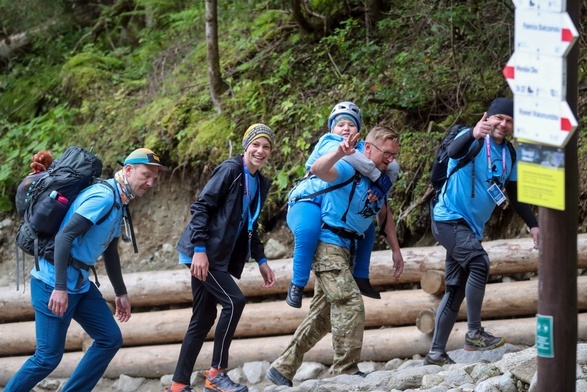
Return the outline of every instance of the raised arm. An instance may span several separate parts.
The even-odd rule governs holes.
[[[337,179],[338,173],[334,165],[338,161],[345,156],[352,155],[355,151],[354,147],[358,138],[358,135],[346,141],[344,139],[339,145],[337,149],[318,158],[311,166],[311,172],[319,178],[327,182],[331,182]]]
[[[363,175],[371,179],[371,181],[377,181],[381,175],[382,172],[375,165],[372,161],[359,151],[356,151],[352,154],[343,158],[343,159],[351,165],[356,170]]]

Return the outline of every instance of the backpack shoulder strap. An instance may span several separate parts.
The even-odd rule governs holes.
[[[460,169],[465,166],[470,162],[474,160],[481,150],[483,146],[483,140],[485,139],[480,138],[475,141],[475,146],[463,157],[458,160],[456,165],[451,172],[447,178],[447,180],[453,174]]]
[[[341,188],[349,184],[355,180],[356,173],[355,171],[355,175],[351,177],[347,180],[341,183],[336,184],[328,187],[319,191],[309,194],[310,195],[298,196],[293,200],[291,201],[296,202],[302,199],[310,199],[315,197]],[[310,176],[306,176],[303,180],[309,178],[310,178]]]
[[[102,223],[109,217],[111,213],[114,208],[120,209],[121,207],[117,200],[116,196],[116,192],[114,188],[107,181],[99,179],[96,183],[99,184],[103,185],[107,187],[113,192],[114,200],[113,204],[112,205],[106,214],[96,222],[96,226]]]
[[[506,146],[507,146],[510,153],[512,164],[512,171],[517,159],[517,153],[515,148],[512,143],[508,140],[506,140]],[[509,182],[509,178],[508,176],[508,180]]]
[[[515,148],[512,143],[508,140],[506,140],[506,144],[509,150],[511,156],[512,162],[512,168],[515,163],[517,158],[517,153]]]
[[[352,176],[350,180],[352,181],[352,186],[351,190],[349,194],[348,204],[346,209],[341,219],[344,222],[346,222],[346,218],[349,210],[350,209],[350,205],[355,193],[357,185],[361,180],[362,176],[359,172],[355,170],[355,172],[353,176]]]
[[[126,220],[125,225],[126,227],[128,224],[128,233],[130,236],[130,241],[132,242],[134,253],[138,253],[138,248],[134,231],[131,214],[129,209],[127,205],[124,208],[124,219]],[[124,238],[123,236],[123,240],[124,242]]]
[[[456,165],[447,176],[446,183],[452,175],[465,166],[470,162],[473,161],[480,152],[483,146],[483,138],[481,138],[476,140],[475,145],[465,156],[458,160]],[[475,193],[474,190],[475,164],[472,167],[472,180],[471,193],[471,197],[474,197]]]

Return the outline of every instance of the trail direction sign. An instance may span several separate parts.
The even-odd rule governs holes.
[[[546,56],[537,55],[520,52],[515,52],[512,56],[503,70],[503,73],[510,87],[516,98],[520,96],[526,96],[541,99],[552,99],[561,101],[566,99],[566,59],[562,57]]]
[[[513,2],[517,10],[530,10],[539,11],[558,12],[562,12],[566,10],[566,0],[514,0]]]
[[[578,36],[578,32],[568,13],[542,12],[538,12],[534,10],[516,10],[515,15],[515,51],[538,55],[559,56],[566,56],[572,45],[576,41]]]
[[[559,101],[539,99],[516,95],[514,102],[514,136],[517,138],[553,146],[564,147],[570,138],[578,124],[571,109],[566,101]]]

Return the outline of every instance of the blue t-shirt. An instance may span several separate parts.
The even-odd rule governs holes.
[[[290,192],[288,196],[288,201],[290,205],[297,201],[303,200],[306,201],[312,201],[320,205],[322,196],[320,195],[310,199],[304,197],[325,189],[332,185],[323,181],[316,176],[310,175],[299,182]],[[322,136],[319,140],[307,161],[305,166],[308,171],[314,162],[320,157],[335,150],[344,139],[342,136],[333,133],[329,133]],[[364,149],[364,142],[361,141],[357,143],[355,148],[361,153]]]
[[[245,189],[247,188],[243,194],[243,208],[242,217],[237,234],[238,237],[244,228],[248,230],[249,219],[254,221],[256,216],[258,217],[259,212],[257,211],[261,204],[257,204],[260,199],[260,195],[257,195],[258,191],[258,177],[255,172],[252,176],[247,170],[245,175],[247,176]],[[251,204],[255,197],[258,196],[257,202],[253,205]]]
[[[505,141],[501,145],[496,143],[490,138],[490,153],[488,153],[485,138],[481,150],[474,160],[453,174],[444,185],[434,209],[434,220],[439,221],[447,221],[463,219],[468,223],[478,239],[482,239],[485,225],[497,205],[488,192],[490,185],[489,180],[493,180],[502,190],[507,181],[517,181],[517,163],[512,166],[512,158]],[[450,173],[457,163],[459,159],[449,159],[447,173]],[[473,176],[472,168],[475,164],[474,191],[474,198],[471,194]],[[465,130],[456,137],[460,137],[469,130]]]
[[[74,239],[70,253],[72,257],[88,265],[94,265],[113,239],[120,236],[122,217],[122,208],[114,208],[102,224],[96,225],[96,222],[103,218],[111,208],[115,200],[115,196],[111,189],[101,184],[95,184],[83,190],[73,202],[61,223],[60,230],[68,223],[75,212],[95,224],[83,235]],[[88,292],[90,285],[88,278],[91,271],[81,270],[68,265],[67,272],[67,291],[71,294]],[[39,258],[40,271],[33,268],[31,275],[49,285],[55,287],[55,269],[53,265],[43,258]],[[81,271],[84,281],[79,289],[76,289],[77,281]],[[113,188],[118,189],[112,178],[108,181]],[[116,195],[116,201],[121,205],[120,199]]]
[[[368,192],[371,182],[367,177],[362,176],[350,199],[353,183],[347,185],[333,192],[328,192],[323,195],[321,207],[321,217],[323,222],[333,227],[342,227],[362,235],[371,224],[374,218],[378,213],[387,199],[378,200],[373,202],[368,200]],[[343,182],[347,180],[355,175],[355,169],[348,163],[341,160],[334,165],[338,173],[337,179],[326,184],[330,186]],[[350,240],[338,236],[331,231],[323,228],[320,235],[320,241],[326,243],[337,245],[349,249],[350,247]],[[348,209],[345,220],[343,222],[343,216]]]

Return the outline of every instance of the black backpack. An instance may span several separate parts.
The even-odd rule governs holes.
[[[18,200],[17,204],[24,210],[23,220],[16,234],[17,278],[17,291],[19,276],[18,278],[19,248],[25,253],[35,257],[35,268],[39,270],[38,258],[43,257],[49,261],[53,262],[53,243],[62,221],[70,206],[81,191],[94,183],[99,182],[109,187],[115,193],[111,185],[99,178],[102,172],[102,161],[89,151],[80,147],[74,146],[67,149],[61,158],[53,162],[46,172],[31,182],[29,178],[25,178],[19,188],[23,189],[16,197],[26,197],[22,200]],[[108,213],[96,223],[100,224],[107,218],[117,202],[115,202]],[[24,253],[22,257],[24,270]]]
[[[483,147],[484,139],[480,138],[472,149],[463,157],[459,160],[454,168],[448,174],[448,163],[449,159],[448,152],[448,147],[458,134],[470,127],[458,124],[451,127],[441,142],[436,153],[430,176],[430,180],[436,192],[434,199],[435,200],[446,181],[459,170],[475,159]],[[512,168],[516,160],[516,151],[510,141],[506,140],[506,144],[510,153],[512,161]],[[472,189],[471,197],[474,197],[474,189]],[[473,167],[473,177],[476,175]]]

